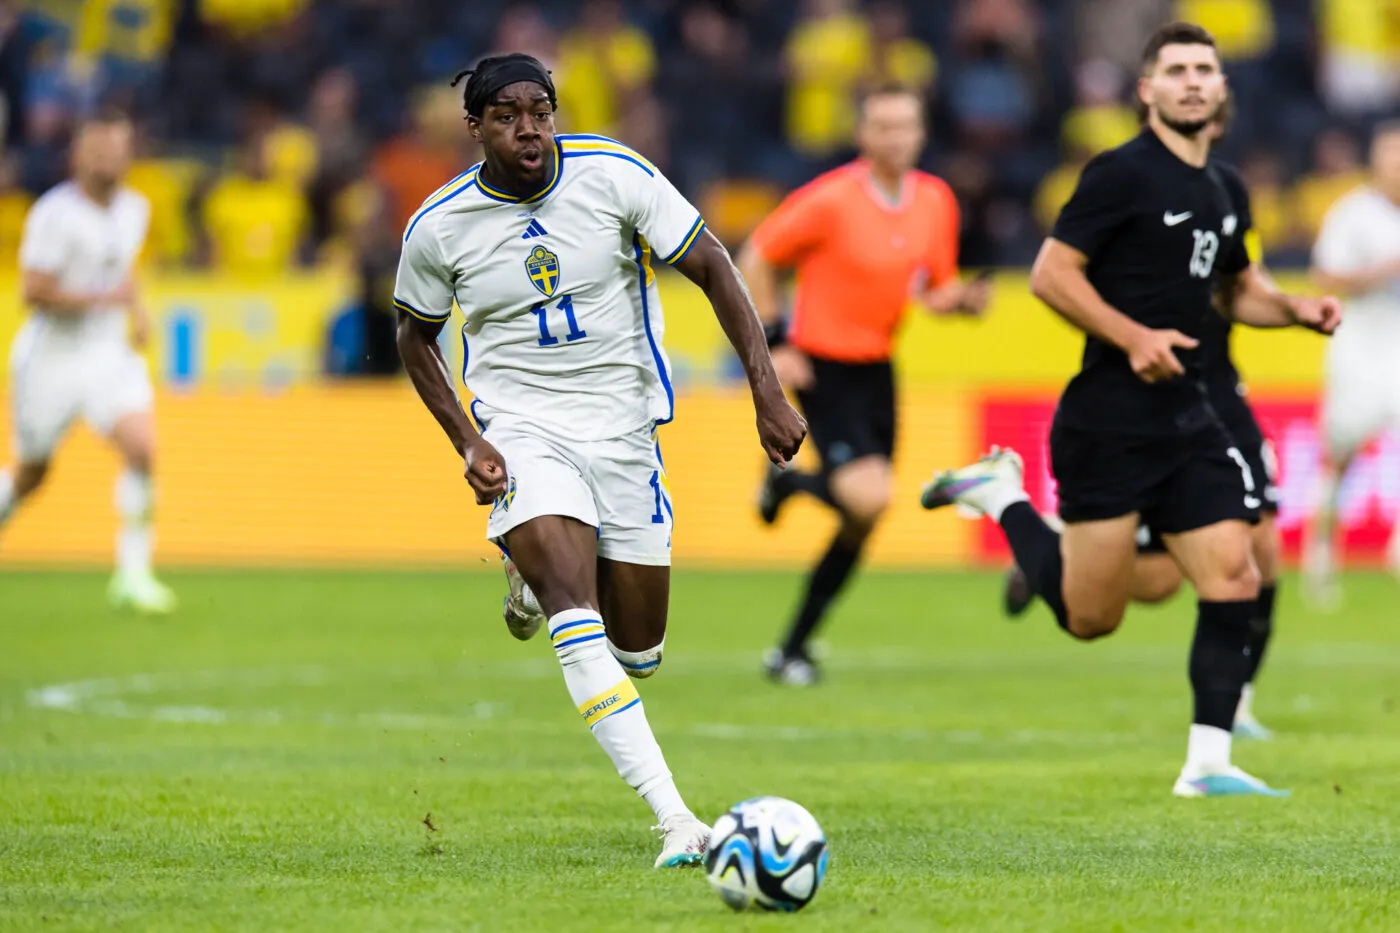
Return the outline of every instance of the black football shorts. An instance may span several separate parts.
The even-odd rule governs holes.
[[[892,366],[889,362],[849,363],[811,357],[814,379],[812,388],[798,392],[798,400],[809,427],[809,437],[820,455],[823,470],[830,471],[863,457],[875,455],[888,459],[893,457],[896,434],[896,396]]]

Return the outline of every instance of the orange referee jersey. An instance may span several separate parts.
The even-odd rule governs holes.
[[[919,170],[906,173],[898,203],[893,205],[875,185],[866,162],[858,160],[823,175],[793,193],[753,232],[752,245],[770,265],[796,269],[797,282],[787,342],[814,356],[851,363],[889,360],[893,338],[911,298],[926,287],[944,285],[956,276],[960,212],[954,195],[944,181]]]

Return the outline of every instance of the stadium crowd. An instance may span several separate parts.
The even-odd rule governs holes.
[[[1026,264],[1088,157],[1137,131],[1132,99],[1134,58],[1149,29],[1173,16],[1200,22],[1214,33],[1226,58],[1238,116],[1225,147],[1252,189],[1258,228],[1273,265],[1301,259],[1327,205],[1359,179],[1366,132],[1400,102],[1400,0],[492,0],[0,0],[0,71],[5,147],[0,163],[0,261],[12,262],[27,204],[63,176],[70,127],[83,110],[115,103],[137,116],[140,156],[132,181],[154,205],[148,261],[166,267],[209,267],[252,278],[329,260],[359,262],[370,290],[391,279],[402,222],[433,189],[475,161],[450,76],[489,52],[525,50],[551,65],[560,87],[561,128],[617,136],[662,166],[703,211],[721,238],[736,243],[785,191],[850,156],[852,101],[863,87],[894,80],[921,89],[928,101],[932,138],[925,166],[950,181],[964,208],[963,255],[967,265]]]

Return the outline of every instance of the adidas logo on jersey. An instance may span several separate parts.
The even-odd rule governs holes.
[[[548,232],[538,221],[532,218],[521,238],[528,239],[536,237],[547,236]]]

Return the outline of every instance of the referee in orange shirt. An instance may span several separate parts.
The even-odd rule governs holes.
[[[957,262],[960,215],[953,193],[941,179],[915,169],[926,140],[921,97],[905,87],[881,86],[861,100],[857,136],[860,158],[821,176],[792,194],[756,229],[738,261],[769,334],[775,366],[786,387],[796,392],[821,460],[821,471],[770,470],[759,501],[764,522],[774,522],[785,500],[796,491],[807,492],[834,508],[842,520],[836,536],[811,574],[804,599],[781,645],[765,654],[765,669],[772,680],[791,685],[811,685],[819,676],[807,646],[814,631],[855,568],[864,544],[890,501],[897,412],[890,345],[912,299],[936,313],[980,314],[991,293],[987,279],[959,280]],[[790,321],[780,320],[778,272],[795,269],[796,285]]]

